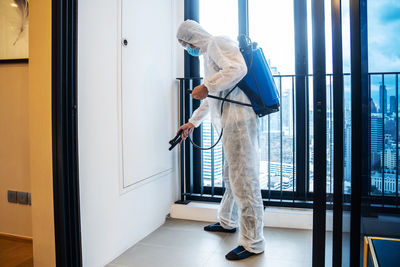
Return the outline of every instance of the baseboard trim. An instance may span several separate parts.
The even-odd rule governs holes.
[[[0,232],[0,238],[12,239],[13,240],[23,241],[32,242],[32,237],[25,236],[12,234]]]
[[[278,207],[266,207],[264,214],[264,227],[290,228],[297,229],[312,230],[313,220],[313,211],[309,209]],[[186,205],[178,204],[172,204],[170,211],[171,218],[201,221],[212,222],[218,221],[217,220],[218,203],[198,202],[193,201]],[[350,232],[350,212],[345,211],[343,215],[343,232]],[[326,214],[326,231],[332,231],[333,213],[330,209]]]

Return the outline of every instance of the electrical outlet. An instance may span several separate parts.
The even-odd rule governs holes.
[[[24,192],[17,192],[17,199],[18,203],[27,205],[28,203],[28,193]]]
[[[17,193],[16,191],[12,191],[8,190],[8,202],[13,203],[17,203]]]

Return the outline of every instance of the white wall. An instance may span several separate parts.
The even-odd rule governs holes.
[[[103,266],[160,226],[164,221],[171,205],[178,197],[179,184],[177,166],[177,149],[170,154],[174,162],[172,172],[138,185],[128,191],[121,188],[121,156],[119,119],[120,108],[118,98],[118,79],[119,67],[118,50],[120,42],[118,35],[119,0],[87,0],[78,2],[78,112],[79,164],[81,220],[83,259],[84,266]],[[170,120],[173,130],[177,125],[177,85],[175,78],[183,75],[182,58],[183,52],[175,40],[177,25],[183,18],[183,0],[171,0],[171,10],[158,10],[155,4],[153,13],[146,15],[150,18],[160,12],[169,12],[171,17],[171,39],[165,41],[174,43],[171,61],[172,75],[170,89],[172,117],[167,119],[164,114],[160,114],[160,120]],[[167,142],[173,133],[159,132],[156,137]],[[162,57],[162,43],[166,40],[160,40],[160,49],[153,52]],[[143,112],[157,112],[157,109],[148,109]],[[140,7],[141,0],[132,0]],[[138,42],[147,40],[141,40],[139,35]],[[157,160],[156,154],[153,160]]]

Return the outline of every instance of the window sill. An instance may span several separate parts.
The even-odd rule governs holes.
[[[270,227],[287,228],[312,230],[313,212],[311,209],[292,208],[282,207],[266,207],[264,214],[264,227]],[[213,222],[217,221],[217,212],[219,204],[218,203],[198,202],[193,201],[186,205],[178,204],[172,204],[170,211],[171,218],[189,220]],[[343,216],[343,232],[350,232],[350,214],[348,211],[344,211]],[[326,213],[326,231],[332,231],[333,212],[329,209]]]

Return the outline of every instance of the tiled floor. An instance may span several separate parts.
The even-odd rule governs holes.
[[[212,233],[204,231],[203,227],[210,223],[182,220],[168,219],[165,224],[110,263],[107,267],[120,267],[124,266],[147,267],[221,267],[228,266],[299,267],[307,267],[311,266],[312,249],[312,231],[304,230],[277,228],[264,228],[264,234],[266,242],[266,248],[264,253],[238,262],[227,261],[224,255],[237,246],[238,233],[233,234],[225,233]],[[326,266],[331,266],[331,232],[327,232],[327,244],[326,249],[327,253]],[[344,235],[344,244],[349,243]]]

